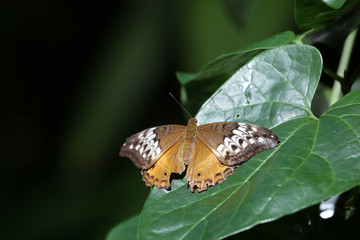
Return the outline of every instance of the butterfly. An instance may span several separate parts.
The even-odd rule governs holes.
[[[195,188],[200,192],[206,190],[209,186],[222,183],[229,176],[233,174],[234,169],[254,155],[262,151],[274,148],[280,139],[271,131],[265,128],[251,123],[231,122],[219,122],[206,124],[198,126],[196,118],[190,118],[187,125],[166,125],[150,128],[142,131],[128,138],[121,148],[119,155],[130,158],[137,167],[141,169],[142,179],[148,187],[153,185],[157,188],[170,189],[170,174],[175,173],[180,174],[184,172],[187,165],[186,178],[193,193]]]

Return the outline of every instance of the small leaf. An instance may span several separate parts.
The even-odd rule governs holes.
[[[347,0],[323,0],[321,1],[330,7],[335,8],[333,9],[337,9],[341,8],[346,1]]]
[[[182,85],[184,85],[191,81],[194,78],[195,74],[182,72],[176,72],[176,76],[179,81]]]
[[[140,239],[219,239],[247,229],[257,224],[273,220],[307,207],[353,187],[360,181],[360,123],[360,90],[352,92],[331,107],[318,119],[310,112],[310,104],[320,77],[322,62],[319,52],[313,47],[301,45],[288,45],[263,52],[256,57],[238,71],[220,88],[224,90],[197,115],[202,123],[223,120],[239,112],[241,119],[269,127],[280,137],[281,143],[277,148],[259,153],[237,169],[234,174],[221,184],[210,187],[207,191],[199,193],[191,193],[186,184],[170,191],[155,189],[151,191],[139,220],[138,235]]]

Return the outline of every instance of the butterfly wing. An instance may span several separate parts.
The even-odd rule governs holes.
[[[186,154],[191,155],[191,160],[185,163],[189,164],[186,175],[186,177],[192,192],[196,186],[199,192],[207,189],[208,186],[223,182],[227,177],[233,173],[234,168],[254,155],[261,151],[275,147],[279,140],[277,136],[268,129],[249,123],[234,123],[224,122],[214,123],[198,126],[196,134],[192,128],[196,121],[186,130],[186,126],[178,125],[168,125],[147,129],[128,138],[120,150],[120,156],[128,157],[134,162],[136,166],[142,169],[143,179],[148,186],[154,185],[158,188],[170,188],[170,176],[172,172],[181,174],[185,169],[185,165],[184,159]],[[185,131],[191,131],[186,134]]]
[[[227,177],[233,173],[234,167],[224,165],[219,161],[215,155],[200,139],[196,139],[194,143],[194,154],[192,159],[189,164],[187,169],[186,178],[189,183],[189,187],[193,193],[195,186],[197,189],[200,192],[207,189],[207,187],[225,181]]]
[[[262,151],[274,148],[280,139],[271,131],[263,127],[254,124],[248,123],[224,122],[219,122],[217,123],[206,124],[198,127],[198,138],[209,148],[222,164],[229,166],[236,166],[243,162],[248,160],[252,156]]]
[[[170,188],[170,176],[173,172],[181,174],[185,169],[184,159],[181,151],[182,141],[178,141],[178,142],[162,155],[156,162],[152,167],[147,170],[142,170],[143,179],[148,187],[153,185],[158,188],[166,188],[166,189]]]
[[[142,170],[146,170],[153,166],[161,157],[165,152],[173,146],[180,140],[183,135],[185,130],[185,126],[181,125],[166,125],[147,129],[136,134],[128,138],[121,148],[119,155],[130,158],[138,168],[141,168]]]

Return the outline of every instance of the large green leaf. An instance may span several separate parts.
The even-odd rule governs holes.
[[[139,220],[138,235],[139,239],[218,239],[247,229],[257,224],[272,220],[299,210],[328,198],[335,194],[345,191],[360,182],[360,123],[360,90],[350,93],[330,108],[318,119],[311,114],[310,106],[321,72],[322,61],[319,52],[313,47],[301,45],[288,45],[263,52],[239,70],[221,87],[223,91],[204,108],[200,112],[197,117],[201,123],[227,120],[250,121],[270,128],[280,137],[281,143],[277,148],[259,153],[244,164],[224,183],[210,187],[207,191],[199,193],[191,193],[186,182],[179,180],[172,181],[172,191],[152,189]]]
[[[206,64],[198,73],[194,74],[177,73],[177,77],[182,85],[182,101],[190,112],[193,112],[199,108],[201,103],[202,103],[220,86],[236,72],[236,71],[253,58],[260,53],[265,50],[273,48],[287,44],[294,40],[295,35],[292,31],[287,31],[240,49],[233,52],[224,54]]]
[[[139,215],[137,215],[119,224],[110,231],[106,238],[106,240],[120,240],[118,239],[125,240],[132,240],[137,239],[137,228],[139,219]]]

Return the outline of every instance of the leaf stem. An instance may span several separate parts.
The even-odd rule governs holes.
[[[307,44],[311,45],[307,42],[309,42],[306,38],[306,36],[313,32],[314,30],[315,29],[311,29],[303,33],[296,36],[295,37],[292,41],[294,44]]]
[[[323,65],[323,72],[327,75],[335,80],[339,81],[342,84],[344,80],[344,78],[339,76],[340,75],[338,75],[330,68],[325,65]]]
[[[339,65],[337,71],[337,75],[343,78],[344,78],[344,73],[348,66],[351,55],[352,50],[355,40],[357,32],[357,28],[349,34],[344,43],[340,60]],[[329,105],[331,105],[338,101],[342,95],[341,90],[341,86],[340,82],[335,80],[333,85],[332,92],[330,100]]]

